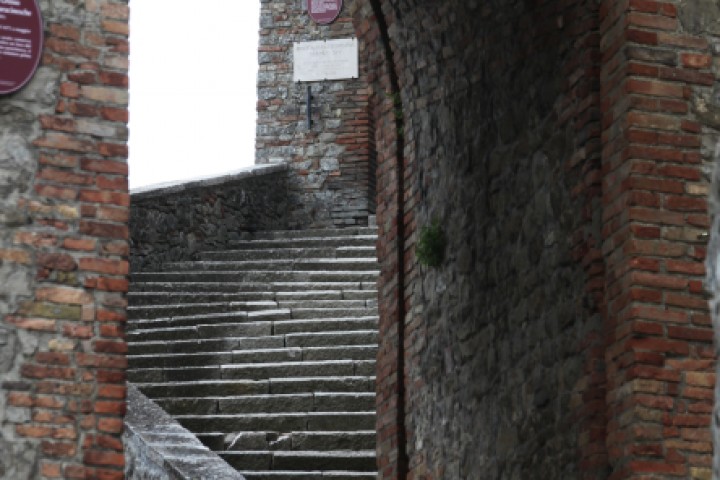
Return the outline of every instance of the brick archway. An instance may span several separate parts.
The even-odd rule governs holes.
[[[380,471],[385,478],[471,478],[479,471],[494,479],[533,474],[549,478],[709,477],[713,368],[712,331],[701,284],[705,253],[707,174],[717,130],[713,63],[718,61],[708,38],[713,26],[693,19],[720,17],[691,1],[680,5],[651,2],[518,3],[514,11],[476,2],[358,1],[349,4],[371,74],[378,164],[378,217],[383,278],[381,287],[382,337],[378,377]],[[50,478],[122,478],[120,434],[124,404],[125,345],[122,339],[127,283],[127,1],[57,2],[46,6],[46,56],[30,87],[0,101],[0,166],[5,194],[0,212],[0,277],[8,288],[0,308],[1,425],[2,475]],[[427,268],[415,262],[414,247],[425,225],[435,219],[446,229],[448,246],[442,268]],[[69,12],[84,15],[82,27]]]

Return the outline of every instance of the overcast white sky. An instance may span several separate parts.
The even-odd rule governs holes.
[[[131,0],[130,109],[130,188],[136,188],[152,184],[210,176],[254,164],[254,151],[259,0]]]

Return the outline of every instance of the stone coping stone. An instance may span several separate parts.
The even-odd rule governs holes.
[[[227,173],[222,175],[209,177],[201,177],[194,179],[183,181],[161,183],[133,189],[130,192],[133,200],[137,201],[147,198],[161,197],[170,194],[175,194],[198,189],[202,189],[210,187],[227,186],[231,186],[240,183],[245,180],[259,176],[288,171],[288,164],[255,165]]]
[[[128,392],[127,396],[128,410],[125,420],[124,440],[126,447],[126,478],[130,480],[149,478],[167,480],[245,480],[244,476],[230,466],[220,457],[204,445],[190,432],[183,427],[154,402],[141,393],[135,386],[128,384]]]

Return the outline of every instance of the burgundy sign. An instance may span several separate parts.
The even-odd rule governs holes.
[[[310,16],[316,23],[324,25],[334,22],[338,17],[343,5],[343,0],[307,0],[308,12]]]
[[[35,0],[0,0],[0,94],[11,93],[21,88],[31,79],[37,68],[41,57],[43,38],[43,24],[40,11]]]

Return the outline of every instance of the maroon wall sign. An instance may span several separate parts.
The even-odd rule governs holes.
[[[37,68],[41,57],[43,38],[43,23],[40,11],[35,0],[0,0],[0,94],[11,93],[21,88],[31,79]]]
[[[329,24],[335,21],[338,17],[343,5],[343,0],[307,0],[308,13],[315,22],[322,25]]]

